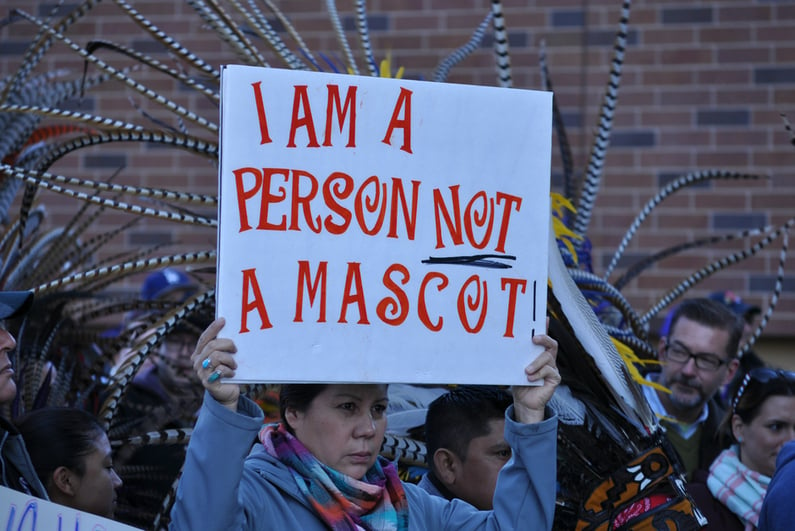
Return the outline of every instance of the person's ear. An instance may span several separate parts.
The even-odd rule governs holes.
[[[668,358],[667,357],[667,353],[665,350],[665,348],[667,344],[667,337],[662,335],[659,339],[658,344],[658,355],[660,359]]]
[[[294,432],[296,428],[299,425],[301,416],[297,409],[289,406],[285,408],[284,420]]]
[[[64,466],[60,466],[53,471],[52,478],[52,483],[59,492],[69,496],[74,496],[76,492],[77,486],[76,477],[71,470]]]
[[[454,484],[457,478],[458,458],[453,452],[446,448],[440,448],[435,451],[433,457],[435,473],[437,477],[444,485],[449,486]]]
[[[742,420],[738,414],[733,414],[731,420],[731,430],[734,437],[739,443],[743,443],[744,428],[744,424]]]
[[[739,359],[735,357],[729,363],[728,361],[726,374],[722,385],[726,385],[731,382],[735,374],[739,367]]]

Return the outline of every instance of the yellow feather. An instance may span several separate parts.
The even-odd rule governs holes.
[[[582,240],[582,236],[576,234],[570,229],[557,217],[553,217],[553,229],[557,238],[561,238],[564,237],[569,239],[573,239]]]
[[[567,249],[571,258],[575,265],[578,265],[578,254],[572,240],[582,240],[582,237],[574,233],[557,217],[553,216],[552,218],[553,230],[556,240],[564,245]]]
[[[631,377],[634,381],[642,385],[646,385],[666,393],[671,393],[670,389],[655,382],[648,380],[641,375],[636,365],[659,364],[658,360],[643,360],[638,357],[630,347],[611,336],[611,340],[615,346],[619,354],[625,362]]]
[[[385,78],[392,78],[391,67],[391,53],[387,52],[387,57],[380,62],[379,67],[380,71],[379,73],[380,77]],[[402,79],[405,71],[405,68],[401,66],[398,69],[394,77],[396,79]]]
[[[391,53],[387,53],[387,57],[380,62],[380,77],[385,78],[391,78]]]
[[[554,192],[550,194],[551,199],[551,203],[552,209],[558,217],[562,217],[563,214],[562,209],[564,208],[568,210],[573,213],[576,213],[576,210],[572,203],[566,198],[562,194]]]

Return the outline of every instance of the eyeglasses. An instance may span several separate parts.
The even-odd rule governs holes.
[[[732,403],[732,411],[736,412],[738,404],[752,381],[763,385],[771,382],[774,380],[779,380],[791,386],[795,386],[795,372],[779,369],[775,369],[764,367],[758,367],[746,373]],[[795,387],[791,390],[795,391]]]
[[[715,371],[728,362],[720,358],[716,355],[708,353],[694,353],[685,346],[678,342],[670,343],[666,342],[665,347],[667,354],[667,360],[673,362],[685,365],[691,358],[695,360],[695,364],[698,369],[709,371]]]

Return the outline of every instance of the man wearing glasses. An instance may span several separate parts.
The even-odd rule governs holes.
[[[680,455],[689,480],[695,470],[708,468],[720,451],[717,434],[724,412],[714,397],[720,388],[731,380],[738,366],[737,351],[743,328],[743,321],[722,303],[705,298],[684,300],[674,311],[668,334],[660,338],[659,353],[662,368],[660,372],[647,375],[648,379],[661,385],[671,392],[666,392],[644,385],[644,393],[652,409],[660,419],[669,440]]]

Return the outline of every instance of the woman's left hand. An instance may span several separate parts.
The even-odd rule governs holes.
[[[540,334],[533,337],[533,343],[545,347],[544,351],[531,363],[525,369],[525,373],[529,382],[541,381],[542,385],[528,386],[514,386],[512,390],[514,399],[514,410],[516,421],[524,423],[533,423],[544,420],[545,407],[561,380],[556,364],[556,359],[558,347],[557,341],[545,334]]]
[[[218,334],[223,328],[225,324],[225,319],[221,317],[212,322],[199,338],[195,350],[191,357],[194,368],[205,389],[212,395],[215,400],[232,411],[236,411],[240,390],[239,384],[225,382],[221,379],[234,377],[237,364],[234,355],[237,351],[235,344],[231,339],[219,338]]]

